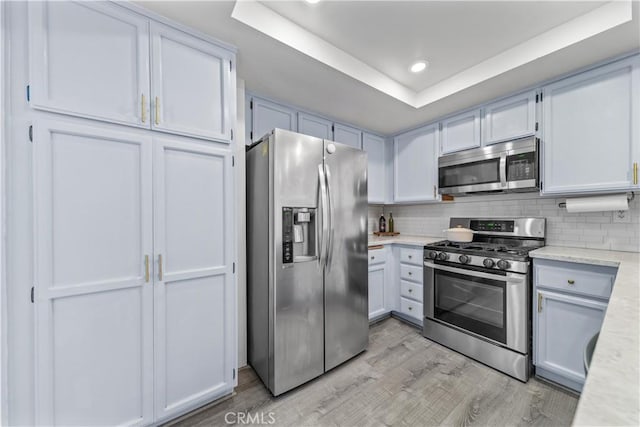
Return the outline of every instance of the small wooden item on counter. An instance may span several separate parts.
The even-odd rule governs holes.
[[[400,234],[399,232],[386,232],[374,231],[373,234],[377,236],[396,236]]]

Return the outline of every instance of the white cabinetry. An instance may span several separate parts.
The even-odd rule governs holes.
[[[580,392],[586,377],[584,366],[584,353],[587,343],[601,328],[616,272],[615,268],[536,259],[534,265],[535,298],[533,303],[534,329],[533,352],[537,375],[559,383]]]
[[[156,272],[154,277],[155,347],[155,398],[156,420],[162,420],[228,393],[233,387],[234,350],[235,340],[234,314],[235,298],[232,274],[233,213],[231,152],[222,150],[177,137],[155,137],[154,142],[154,245]]]
[[[368,298],[369,304],[369,319],[370,321],[388,313],[390,311],[389,304],[389,293],[388,289],[389,285],[388,268],[387,264],[388,258],[388,251],[386,247],[382,246],[369,248],[368,255],[369,260],[368,277],[368,286],[369,294]]]
[[[472,148],[479,147],[481,143],[480,136],[480,109],[475,109],[446,119],[441,122],[441,154],[445,154]]]
[[[418,248],[400,248],[400,313],[413,319],[413,321],[422,324],[423,312],[423,282],[422,249]]]
[[[32,107],[39,109],[140,127],[151,128],[172,133],[227,142],[231,139],[234,75],[231,69],[234,53],[186,33],[156,22],[111,2],[42,2],[29,2],[29,28],[30,80],[28,95]]]
[[[30,103],[34,108],[137,126],[149,127],[148,117],[143,119],[143,110],[148,110],[150,96],[149,75],[149,20],[110,2],[56,2],[42,1],[29,3],[29,24],[30,84],[29,91]]]
[[[232,77],[231,69],[233,54],[212,44],[162,24],[151,22],[152,69],[151,75],[152,101],[151,123],[154,129],[182,135],[227,141],[231,139],[231,110],[235,105],[231,103]]]
[[[394,137],[394,202],[432,201],[437,200],[437,157],[438,131],[436,124]]]
[[[153,422],[153,283],[147,267],[153,256],[152,215],[152,142],[150,136],[142,132],[123,132],[112,126],[39,120],[34,127],[35,213],[36,257],[35,274],[36,350],[36,425],[94,425],[149,424]]]
[[[289,108],[254,96],[250,101],[250,108],[252,112],[252,122],[250,137],[253,142],[260,140],[264,136],[275,128],[278,128],[293,131],[297,131],[296,116],[296,112]]]
[[[306,113],[298,112],[298,132],[307,135],[329,140],[333,140],[333,133],[332,128],[333,124],[331,121]]]
[[[161,136],[116,126],[73,120],[64,121],[39,119],[34,127],[36,255],[35,295],[36,313],[36,421],[44,425],[149,424],[167,419],[232,391],[235,362],[235,297],[232,270],[233,259],[232,184],[231,151],[175,136]]]
[[[487,105],[483,107],[482,129],[482,145],[488,145],[513,139],[534,135],[536,131],[536,95],[535,91],[530,91],[525,93],[513,96]]]
[[[367,153],[368,159],[368,203],[385,203],[386,164],[385,159],[385,142],[383,138],[373,135],[367,133],[363,133],[363,150]]]
[[[333,140],[337,142],[352,146],[353,148],[362,149],[362,132],[358,129],[348,126],[340,124],[334,124]]]
[[[635,57],[617,62],[551,84],[543,88],[543,180],[543,190],[544,194],[563,193],[578,193],[629,189],[639,185],[633,169],[640,160],[640,98],[640,58]]]

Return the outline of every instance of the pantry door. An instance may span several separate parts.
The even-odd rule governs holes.
[[[162,421],[206,403],[231,392],[235,373],[235,290],[233,276],[233,240],[232,159],[230,150],[214,147],[209,143],[200,143],[175,136],[156,136],[154,140],[154,239],[156,268],[154,299],[155,325],[155,401],[156,421]]]
[[[36,323],[36,425],[147,425],[153,423],[153,312],[152,266],[144,262],[152,256],[152,139],[142,132],[78,119],[39,120],[34,124],[34,175],[35,269],[34,292]]]

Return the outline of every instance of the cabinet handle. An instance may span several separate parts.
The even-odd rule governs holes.
[[[412,272],[408,272],[409,276],[412,276]]]
[[[163,279],[163,258],[162,254],[159,254],[158,257],[159,275],[159,281],[162,281]]]
[[[568,280],[567,281],[569,285],[573,285],[575,284],[575,280],[570,279]]]
[[[412,293],[412,289],[407,290],[410,292],[408,293]]]
[[[542,310],[542,294],[540,293],[538,293],[538,312],[540,313]]]
[[[145,255],[145,282],[147,282],[148,283],[150,279],[150,272],[149,259],[149,255]]]
[[[408,255],[408,258],[411,259],[412,259],[412,255]]]
[[[434,184],[433,189],[433,194],[434,200],[437,196],[436,195],[436,187]]]
[[[372,255],[371,260],[374,260],[376,258],[373,256]]]
[[[146,121],[146,99],[144,94],[142,94],[141,97],[141,119],[142,123],[145,123]]]
[[[155,97],[155,123],[157,126],[160,122],[159,109],[159,97]]]
[[[638,163],[636,162],[634,162],[633,167],[633,184],[638,184]]]
[[[408,308],[411,312],[412,308],[410,305]]]

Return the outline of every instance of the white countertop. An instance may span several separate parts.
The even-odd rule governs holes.
[[[406,235],[401,234],[396,236],[387,237],[371,235],[368,236],[368,245],[370,246],[390,244],[400,244],[409,245],[422,246],[446,239],[446,238],[441,236],[437,237],[422,236]]]
[[[617,267],[618,271],[584,388],[581,395],[573,422],[574,425],[640,425],[640,253],[547,246],[530,252],[531,257],[536,258]]]

